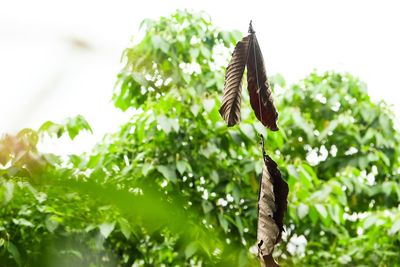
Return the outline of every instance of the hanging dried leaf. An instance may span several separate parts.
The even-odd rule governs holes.
[[[279,228],[275,222],[273,216],[276,211],[277,207],[275,204],[275,198],[273,190],[273,183],[272,178],[270,174],[266,165],[265,164],[262,175],[259,195],[258,210],[258,225],[257,236],[259,252],[259,256],[264,256],[272,254],[272,252],[277,241],[279,234]]]
[[[227,122],[228,126],[232,126],[240,122],[241,90],[242,79],[248,55],[249,36],[247,36],[237,43],[237,44],[232,55],[232,58],[227,68],[225,79],[224,90],[224,95],[222,101],[222,105],[219,111],[221,115],[224,119]]]
[[[288,185],[282,177],[277,165],[267,154],[265,161],[269,173],[272,178],[273,182],[273,190],[275,198],[276,211],[274,213],[273,217],[280,231],[277,242],[279,242],[281,238],[281,234],[283,230],[283,221],[287,208],[287,198],[289,190]]]
[[[249,36],[250,38],[250,46],[249,57],[247,63],[247,75],[248,89],[250,97],[250,102],[256,116],[261,123],[265,126],[274,131],[278,131],[277,122],[278,114],[274,105],[272,96],[271,92],[267,78],[266,71],[262,54],[256,37],[254,33]],[[257,83],[260,87],[258,89]]]
[[[276,244],[280,241],[283,228],[283,218],[287,208],[288,185],[282,178],[276,164],[268,155],[264,154],[265,165],[264,166],[261,181],[258,205],[259,211],[258,218],[257,241],[258,243],[259,255],[267,266],[277,266],[272,257],[272,253]]]
[[[279,266],[275,261],[272,255],[271,253],[271,255],[267,255],[263,257],[262,264],[263,267],[279,267]]]

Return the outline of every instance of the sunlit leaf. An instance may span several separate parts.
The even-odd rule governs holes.
[[[111,222],[113,223],[102,223],[99,227],[100,232],[104,238],[107,238],[111,233],[114,229],[115,225],[115,222]]]

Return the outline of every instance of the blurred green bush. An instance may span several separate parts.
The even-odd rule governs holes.
[[[16,136],[4,135],[0,141],[0,266],[255,266],[254,256],[250,251],[255,242],[257,211],[258,183],[262,166],[262,156],[257,133],[266,135],[267,151],[277,162],[290,188],[288,213],[285,220],[286,228],[282,243],[274,253],[283,266],[400,266],[400,238],[399,133],[394,124],[394,115],[383,102],[373,103],[367,93],[365,84],[349,74],[327,73],[313,73],[295,85],[287,86],[281,75],[272,76],[271,81],[279,114],[279,132],[267,132],[255,118],[245,95],[242,105],[242,123],[238,126],[228,129],[218,113],[228,56],[241,36],[238,32],[223,32],[213,26],[207,15],[178,11],[169,17],[163,17],[156,21],[146,19],[141,26],[145,36],[123,52],[125,66],[119,75],[113,98],[116,106],[122,110],[133,109],[136,114],[116,132],[108,135],[88,155],[70,155],[67,161],[55,155],[39,153],[36,146],[42,134],[61,136],[67,132],[72,139],[82,130],[90,130],[90,125],[80,116],[67,120],[65,124],[46,122],[38,132],[28,129],[23,130]]]

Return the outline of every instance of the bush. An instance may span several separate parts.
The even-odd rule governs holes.
[[[331,72],[311,75],[293,86],[286,86],[282,76],[276,75],[270,79],[279,113],[279,132],[267,132],[256,120],[247,101],[242,102],[242,123],[238,126],[228,129],[218,113],[223,86],[226,61],[241,34],[217,30],[206,15],[178,11],[170,17],[143,21],[142,28],[145,32],[143,39],[124,51],[125,66],[119,75],[113,99],[117,108],[136,110],[135,115],[115,133],[110,134],[87,155],[71,155],[66,162],[54,155],[40,153],[36,148],[38,133],[32,130],[23,130],[16,136],[4,136],[0,142],[0,200],[2,204],[0,223],[0,258],[2,266],[183,266],[254,266],[254,256],[249,252],[256,239],[258,185],[262,166],[262,157],[258,133],[266,135],[267,151],[277,162],[290,188],[288,214],[285,219],[286,231],[275,253],[282,266],[345,266],[388,266],[400,261],[398,250],[400,244],[399,179],[399,133],[394,127],[394,116],[384,103],[373,103],[367,93],[364,84],[351,75]],[[82,129],[91,130],[82,117],[77,117],[78,123],[57,124],[48,122],[40,129],[40,133],[73,133],[73,137]]]

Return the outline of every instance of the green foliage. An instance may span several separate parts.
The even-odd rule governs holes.
[[[125,66],[119,75],[113,98],[116,106],[124,110],[131,108],[136,110],[135,115],[115,133],[106,136],[90,155],[72,155],[67,163],[53,155],[43,154],[37,151],[38,134],[32,130],[24,130],[16,136],[5,136],[0,141],[0,262],[6,266],[219,266],[255,266],[254,257],[248,249],[255,244],[258,186],[262,165],[262,155],[257,134],[266,136],[267,151],[277,162],[290,187],[288,212],[282,244],[275,251],[276,257],[283,266],[338,266],[398,266],[400,241],[399,134],[394,128],[393,115],[384,103],[372,103],[363,83],[349,74],[327,73],[314,73],[297,84],[287,87],[282,76],[274,76],[271,80],[276,95],[276,103],[279,113],[279,132],[267,132],[256,120],[246,98],[242,105],[242,122],[238,127],[227,128],[218,111],[227,59],[240,34],[218,31],[205,15],[178,11],[170,17],[142,23],[145,37],[124,52]],[[82,129],[91,130],[86,121],[80,117],[63,125],[47,122],[38,131],[58,136],[67,131],[72,139]]]
[[[63,124],[53,123],[55,122],[49,121],[48,121],[42,124],[39,129],[38,132],[42,134],[46,133],[51,136],[57,136],[59,139],[64,133],[68,133],[68,135],[72,140],[82,131],[87,131],[91,133],[92,133],[92,130],[90,126],[84,117],[80,115],[77,116],[71,118],[67,118]]]
[[[140,25],[145,34],[144,38],[137,44],[125,50],[123,56],[126,61],[125,69],[118,75],[118,89],[113,98],[117,107],[125,110],[130,107],[139,107],[147,102],[156,101],[165,93],[170,93],[171,88],[185,88],[192,93],[205,93],[211,90],[218,91],[223,81],[224,72],[216,71],[221,69],[221,63],[226,63],[226,47],[232,47],[240,36],[239,32],[224,32],[217,30],[213,27],[209,18],[204,14],[189,14],[184,11],[178,11],[170,17],[161,17],[158,21],[146,20]]]

